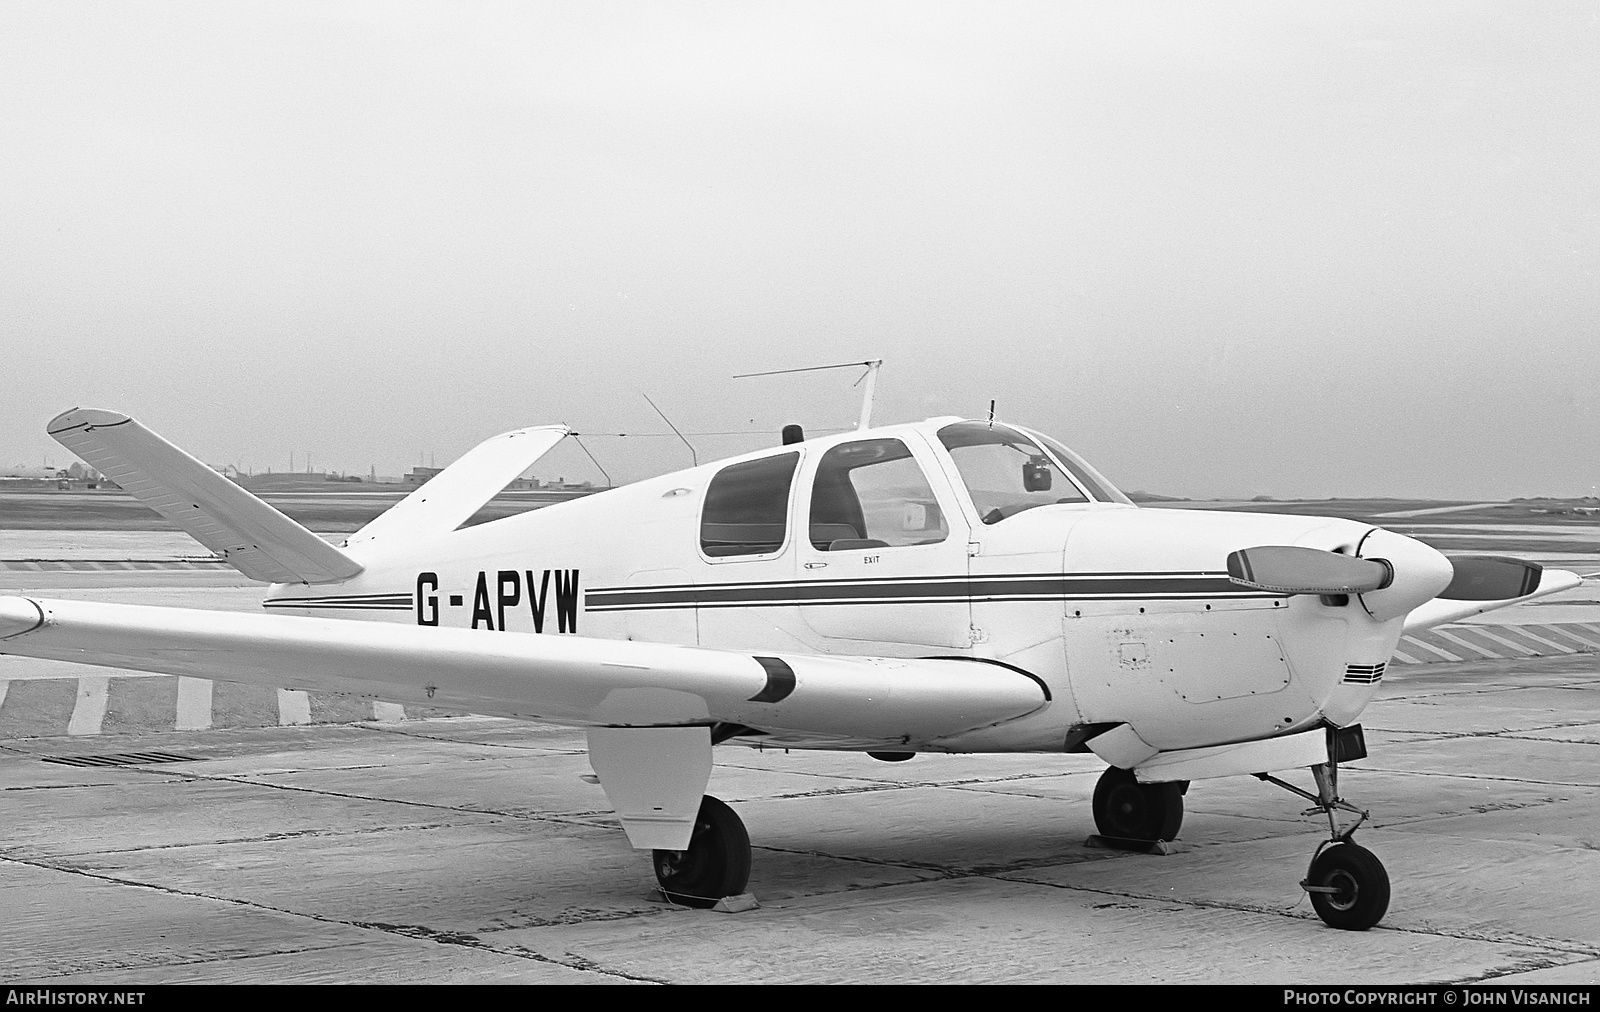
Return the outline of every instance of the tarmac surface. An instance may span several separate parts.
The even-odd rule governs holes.
[[[750,887],[761,906],[738,914],[677,909],[660,901],[647,855],[631,850],[590,773],[581,731],[377,706],[366,700],[266,691],[12,657],[0,657],[0,981],[33,983],[326,982],[798,983],[802,982],[1233,983],[1595,983],[1600,980],[1600,623],[1594,586],[1443,630],[1456,639],[1404,643],[1364,721],[1370,756],[1341,770],[1342,794],[1373,814],[1357,838],[1385,862],[1394,886],[1388,916],[1368,933],[1337,932],[1321,924],[1297,884],[1327,826],[1291,794],[1244,777],[1194,783],[1180,840],[1167,856],[1092,849],[1090,799],[1101,765],[1092,755],[925,756],[891,765],[860,755],[719,748],[709,791],[737,808],[756,848]],[[183,535],[8,531],[0,539],[0,592],[255,610],[261,589],[212,564]]]

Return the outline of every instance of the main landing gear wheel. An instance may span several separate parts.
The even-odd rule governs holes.
[[[717,798],[708,795],[703,797],[696,819],[688,849],[684,851],[653,850],[653,862],[660,887],[670,902],[694,908],[709,908],[725,897],[742,893],[747,885],[751,866],[751,852],[747,830],[732,809]]]
[[[1174,840],[1177,836],[1183,817],[1182,785],[1178,783],[1139,783],[1132,771],[1111,766],[1100,777],[1093,795],[1093,815],[1100,835],[1111,840],[1144,843]]]
[[[1377,857],[1365,848],[1347,840],[1342,842],[1333,842],[1318,851],[1311,864],[1304,886],[1310,894],[1313,907],[1321,918],[1332,927],[1348,930],[1366,930],[1380,921],[1386,911],[1390,898],[1390,883],[1384,867]]]

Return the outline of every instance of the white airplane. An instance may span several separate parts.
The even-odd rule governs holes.
[[[1138,508],[1075,453],[1041,434],[1002,422],[938,418],[808,439],[791,425],[781,445],[473,527],[461,524],[568,433],[561,425],[521,429],[488,439],[336,548],[122,413],[75,408],[48,424],[54,438],[251,578],[271,583],[262,615],[0,596],[0,652],[335,693],[585,727],[591,764],[633,847],[651,850],[662,892],[679,903],[706,907],[745,891],[752,861],[748,835],[731,808],[705,793],[715,744],[858,751],[891,762],[927,752],[1092,752],[1108,764],[1092,796],[1095,826],[1111,844],[1149,849],[1178,836],[1189,781],[1249,773],[1309,799],[1331,828],[1301,884],[1328,925],[1360,931],[1380,921],[1390,898],[1385,868],[1351,837],[1366,815],[1338,796],[1337,765],[1366,755],[1359,716],[1376,692],[1401,633],[1576,587],[1580,577],[1512,559],[1444,556],[1414,539],[1350,519]],[[1270,773],[1309,768],[1316,791],[1300,790]],[[1341,830],[1336,809],[1360,816]]]

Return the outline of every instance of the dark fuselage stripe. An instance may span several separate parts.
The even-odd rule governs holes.
[[[954,580],[890,580],[852,583],[785,583],[725,585],[696,585],[655,588],[592,589],[585,594],[585,609],[590,612],[691,607],[708,608],[824,604],[832,605],[1031,600],[1182,599],[1202,597],[1253,598],[1283,596],[1239,587],[1226,578],[1186,574],[1177,576],[1090,577],[1066,576],[1011,578],[980,577]]]

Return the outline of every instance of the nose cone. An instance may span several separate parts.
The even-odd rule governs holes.
[[[1364,537],[1357,551],[1358,556],[1364,559],[1385,561],[1393,571],[1393,578],[1387,587],[1358,595],[1362,605],[1375,620],[1384,621],[1405,615],[1422,604],[1436,597],[1450,585],[1455,575],[1451,562],[1439,552],[1417,540],[1376,527]]]

